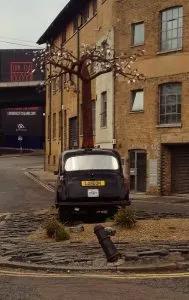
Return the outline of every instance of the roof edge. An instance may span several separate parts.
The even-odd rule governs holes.
[[[78,0],[76,5],[76,0],[70,0],[64,7],[53,21],[39,39],[38,38],[37,44],[41,45],[42,44],[49,42],[51,38],[55,38],[60,31],[60,25],[65,25],[73,14],[73,13],[78,7]]]

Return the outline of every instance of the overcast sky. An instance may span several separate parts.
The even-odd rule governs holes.
[[[63,8],[70,0],[0,0],[0,49],[13,48],[30,48],[35,47],[35,43]],[[25,45],[27,46],[16,45],[16,43]],[[23,41],[29,41],[29,43]]]

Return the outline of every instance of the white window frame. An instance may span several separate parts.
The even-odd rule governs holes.
[[[160,101],[159,106],[160,104],[159,113],[159,124],[162,125],[168,125],[179,124],[181,123],[181,119],[182,99],[181,100],[182,92],[182,83],[180,82],[175,82],[171,83],[167,83],[160,85]],[[170,101],[169,97],[174,97],[174,103]],[[170,92],[168,90],[169,86],[170,88]],[[167,89],[167,91],[163,90]]]
[[[144,45],[145,35],[145,33],[144,22],[140,22],[136,23],[133,23],[132,26],[132,44],[133,46],[137,46]],[[142,37],[141,41],[137,42],[136,39],[136,32],[137,26],[143,26],[143,39]]]
[[[131,108],[131,112],[143,112],[144,110],[144,90],[142,89],[138,90],[133,90],[132,93],[132,99]]]
[[[161,32],[160,37],[161,35],[160,47],[161,51],[172,51],[182,49],[183,45],[183,20],[184,22],[183,14],[183,6],[179,6],[175,7],[172,7],[165,10],[161,12]]]

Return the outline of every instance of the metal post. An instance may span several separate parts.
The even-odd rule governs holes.
[[[94,228],[94,232],[96,235],[103,250],[104,251],[108,262],[113,262],[117,261],[120,257],[120,254],[111,240],[109,234],[107,233],[102,225],[96,225]]]

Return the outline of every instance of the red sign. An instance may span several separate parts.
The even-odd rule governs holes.
[[[32,73],[33,66],[32,62],[12,62],[10,63],[11,73],[11,81],[14,82],[32,81],[33,78]]]
[[[4,109],[7,110],[12,111],[10,110],[17,111],[21,111],[28,110],[26,111],[32,110],[30,111],[35,110],[40,110],[40,107],[15,107],[13,108],[8,108]]]

